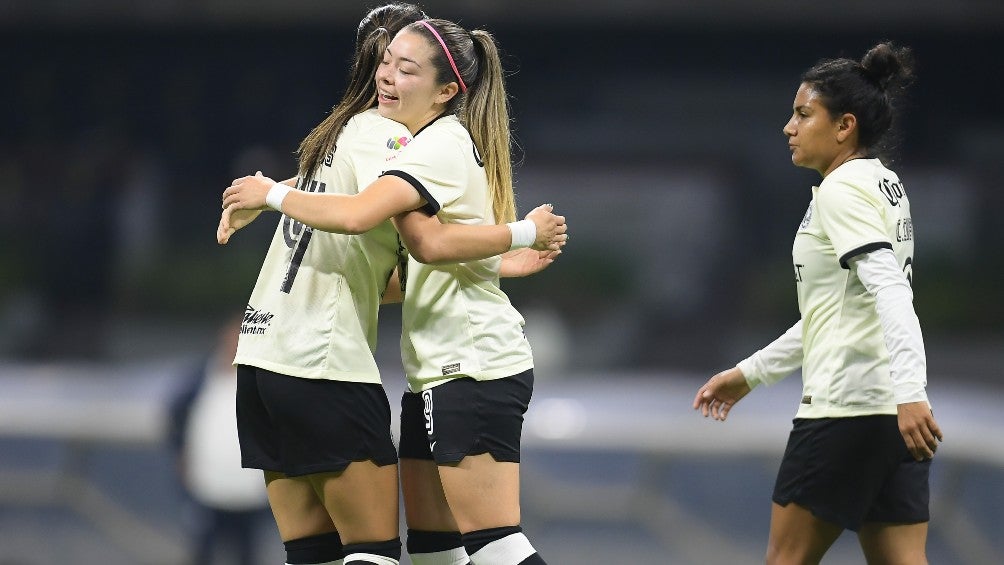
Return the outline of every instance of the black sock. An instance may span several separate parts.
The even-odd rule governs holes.
[[[343,557],[341,541],[338,532],[330,532],[291,540],[284,542],[286,553],[286,563],[292,565],[302,565],[324,563],[338,560]]]
[[[407,551],[414,565],[462,565],[469,564],[469,560],[465,551],[461,535],[458,531],[450,532],[432,531],[408,529],[407,534]]]
[[[367,564],[398,565],[401,555],[401,542],[399,537],[381,542],[373,542],[346,544],[342,550],[345,556],[343,565],[362,565]]]

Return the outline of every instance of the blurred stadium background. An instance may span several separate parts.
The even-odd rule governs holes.
[[[915,303],[926,334],[931,395],[947,438],[933,476],[930,555],[933,563],[1000,563],[1004,554],[1004,420],[995,406],[1004,391],[1004,303],[998,291],[1004,279],[1004,193],[999,186],[1004,160],[1003,4],[997,0],[849,0],[838,4],[789,0],[623,1],[440,0],[421,3],[430,14],[493,30],[506,55],[519,159],[517,193],[521,212],[548,201],[567,215],[575,237],[559,261],[545,273],[504,285],[523,313],[538,362],[538,388],[526,427],[524,521],[544,556],[554,563],[758,563],[764,550],[773,477],[797,401],[798,377],[749,397],[725,426],[703,421],[688,408],[701,381],[779,335],[797,316],[790,267],[790,243],[816,174],[792,167],[781,133],[801,71],[822,57],[859,56],[881,38],[914,47],[920,77],[906,106],[896,167],[912,198],[917,229]],[[0,8],[0,101],[0,526],[0,564],[184,563],[192,522],[166,445],[167,403],[188,368],[213,347],[215,331],[228,316],[243,309],[274,226],[274,215],[239,233],[227,248],[214,243],[220,193],[232,178],[260,169],[278,179],[294,174],[293,149],[341,93],[357,19],[377,1],[263,0],[6,0]],[[402,387],[397,345],[400,312],[391,306],[382,316],[379,358],[393,403]],[[281,546],[268,520],[261,525],[261,563],[281,563]],[[824,563],[863,563],[852,535],[844,535]]]

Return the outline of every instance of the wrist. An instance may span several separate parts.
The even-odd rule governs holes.
[[[514,222],[507,223],[511,233],[511,239],[510,250],[532,247],[536,239],[536,226],[532,220],[525,219]]]
[[[280,182],[277,182],[270,188],[266,195],[265,200],[267,206],[282,213],[282,202],[286,195],[293,189],[287,185]]]

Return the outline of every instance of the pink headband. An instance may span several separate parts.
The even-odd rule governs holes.
[[[425,20],[419,20],[419,23],[423,24],[431,32],[441,45],[455,74],[458,79],[460,87],[462,92],[466,92],[467,88],[463,80],[451,54],[446,44],[438,32],[434,28],[434,27]]]

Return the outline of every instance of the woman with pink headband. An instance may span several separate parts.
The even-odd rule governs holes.
[[[522,422],[533,388],[533,357],[522,329],[524,321],[499,287],[500,257],[447,265],[432,264],[426,254],[422,264],[411,256],[406,269],[403,314],[402,356],[411,391],[402,399],[401,472],[409,528],[438,532],[461,531],[464,549],[436,557],[438,563],[473,564],[512,565],[545,563],[521,531],[519,503],[519,450]],[[490,33],[478,30],[469,32],[445,20],[421,20],[403,28],[389,45],[375,74],[379,114],[406,126],[413,139],[386,163],[386,173],[355,196],[297,191],[263,177],[239,178],[224,194],[224,205],[230,214],[269,206],[314,229],[359,234],[391,216],[411,251],[422,247],[421,226],[435,223],[492,226],[509,222],[513,246],[527,246],[529,234],[515,219],[507,101],[499,55]],[[345,564],[396,563],[396,559],[371,543],[367,552],[347,554]],[[226,213],[220,230],[229,230]]]

